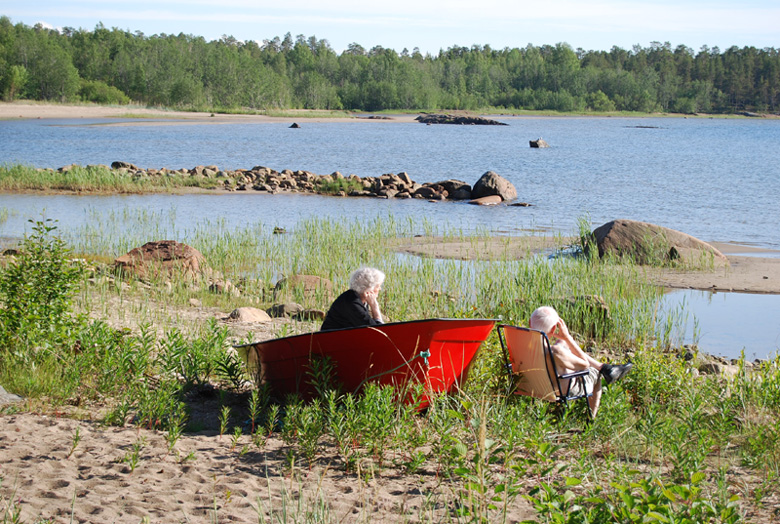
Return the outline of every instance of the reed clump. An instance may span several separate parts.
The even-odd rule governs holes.
[[[23,191],[63,191],[81,193],[132,194],[156,192],[166,192],[189,188],[212,189],[221,186],[216,179],[185,176],[172,172],[164,176],[138,176],[134,174],[121,172],[102,165],[81,166],[77,165],[67,166],[56,170],[48,168],[43,169],[16,164],[0,166],[0,191],[16,192]]]
[[[416,511],[420,522],[508,522],[519,499],[531,503],[541,522],[634,522],[655,514],[658,521],[743,523],[748,515],[770,515],[780,471],[780,359],[771,359],[752,369],[742,358],[734,375],[698,375],[688,362],[678,357],[668,320],[658,320],[658,292],[635,267],[569,257],[469,262],[399,256],[390,247],[392,238],[415,235],[421,228],[438,233],[435,226],[385,218],[361,224],[344,224],[325,219],[306,221],[284,236],[260,224],[237,229],[220,222],[205,222],[188,231],[179,231],[162,216],[118,217],[124,228],[110,222],[62,235],[43,223],[23,243],[20,256],[0,271],[0,311],[5,316],[39,310],[20,307],[12,286],[41,278],[19,268],[31,263],[30,252],[50,261],[55,273],[45,280],[63,305],[59,321],[44,313],[0,326],[0,381],[8,390],[54,404],[100,405],[103,421],[117,426],[132,424],[165,432],[172,451],[181,435],[209,422],[192,419],[187,403],[192,392],[210,388],[221,391],[213,416],[214,432],[231,435],[237,461],[259,461],[269,438],[282,441],[279,458],[291,480],[303,471],[338,472],[368,480],[394,475],[437,480],[436,495]],[[250,297],[267,306],[271,299],[260,293],[284,275],[312,274],[333,280],[336,289],[346,288],[348,272],[360,265],[380,266],[388,275],[381,297],[383,310],[393,321],[432,317],[501,317],[507,323],[524,324],[538,304],[555,304],[585,347],[600,354],[634,361],[634,371],[605,392],[597,420],[588,421],[583,404],[564,410],[535,399],[503,395],[506,380],[496,337],[487,340],[460,394],[435,397],[424,414],[401,402],[395,390],[370,384],[359,394],[340,392],[337,369],[325,361],[311,368],[310,378],[319,394],[311,403],[293,397],[276,402],[264,387],[254,391],[230,347],[237,341],[226,326],[215,321],[185,329],[175,318],[175,309],[200,292],[179,284],[164,292],[165,311],[134,283],[89,285],[82,269],[71,271],[72,250],[88,255],[117,255],[149,238],[150,231],[173,231],[204,254],[209,263],[226,276],[263,282]],[[118,300],[133,307],[120,327],[90,310],[97,304]],[[294,514],[315,514],[330,522],[327,500],[304,498]],[[280,518],[285,509],[258,501],[258,519]],[[18,503],[0,499],[0,518],[10,522],[18,512]],[[314,294],[304,306],[327,308],[327,297]],[[129,453],[124,460],[132,472],[140,455]],[[311,324],[287,324],[290,330],[312,330]],[[224,302],[240,304],[248,293]],[[255,447],[239,445],[249,437]],[[32,306],[45,298],[31,296]],[[152,290],[164,283],[148,282]]]

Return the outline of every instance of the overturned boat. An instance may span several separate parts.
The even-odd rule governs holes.
[[[421,320],[315,332],[236,346],[259,384],[270,385],[273,394],[279,398],[296,393],[308,398],[316,394],[311,381],[313,360],[327,357],[335,368],[336,380],[345,392],[357,392],[368,382],[407,388],[420,384],[424,391],[422,399],[418,398],[420,408],[428,404],[428,395],[453,391],[465,380],[470,366],[479,349],[497,322],[493,319],[427,319]]]

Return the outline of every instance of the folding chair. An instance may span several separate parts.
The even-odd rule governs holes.
[[[569,401],[590,397],[585,386],[585,376],[589,375],[587,370],[563,374],[558,373],[552,353],[550,342],[546,334],[538,330],[508,325],[499,325],[497,329],[502,347],[509,380],[509,392],[560,403],[567,407]],[[581,394],[571,394],[575,381],[579,381]],[[561,382],[569,378],[567,390],[562,394]]]

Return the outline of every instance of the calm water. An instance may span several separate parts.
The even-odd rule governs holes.
[[[276,169],[302,169],[321,174],[337,171],[367,176],[406,171],[418,183],[453,178],[472,184],[486,171],[493,170],[515,183],[521,201],[532,203],[532,207],[480,207],[459,203],[441,203],[250,193],[176,196],[66,196],[0,195],[0,208],[11,211],[8,220],[0,226],[0,236],[22,236],[29,220],[45,215],[60,220],[60,229],[77,228],[111,212],[141,210],[175,214],[177,227],[186,230],[202,219],[223,219],[237,226],[256,223],[291,228],[304,218],[326,215],[341,220],[360,220],[391,215],[418,221],[423,216],[435,224],[513,234],[526,230],[574,232],[578,218],[589,216],[594,227],[619,217],[647,221],[686,232],[707,241],[729,241],[780,250],[780,161],[780,120],[577,118],[503,118],[510,126],[426,126],[421,124],[383,122],[317,123],[301,122],[302,129],[288,129],[288,124],[156,125],[152,121],[131,125],[105,125],[122,121],[56,120],[0,121],[0,163],[22,163],[39,167],[58,167],[72,163],[105,165],[120,159],[147,168],[176,168],[215,164],[226,170],[262,165]],[[717,310],[722,299],[731,309],[748,310],[775,334],[772,339],[747,339],[747,355],[763,356],[777,350],[780,327],[779,297],[734,299],[720,294],[716,302],[684,297],[702,329],[699,338],[702,348],[740,332],[715,319],[712,329],[704,329],[704,317]],[[553,147],[540,150],[529,148],[528,141],[542,136]],[[713,349],[712,353],[737,354],[743,345],[729,341],[729,349]]]

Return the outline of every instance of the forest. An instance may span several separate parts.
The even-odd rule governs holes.
[[[63,102],[133,103],[189,110],[232,112],[308,109],[380,111],[469,110],[548,110],[564,112],[610,112],[614,111],[696,113],[778,112],[780,101],[780,57],[777,49],[733,46],[725,50],[704,46],[697,52],[687,46],[656,42],[626,50],[616,46],[607,51],[574,49],[566,43],[498,49],[485,45],[441,49],[437,55],[405,49],[400,52],[379,46],[368,49],[354,42],[339,55],[325,39],[302,35],[243,42],[226,35],[212,42],[195,35],[151,35],[97,25],[94,30],[67,28],[58,30],[12,22],[8,16],[0,16],[0,98],[7,101],[22,99]]]

